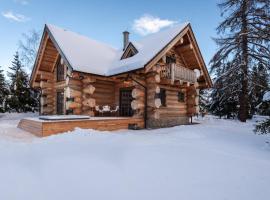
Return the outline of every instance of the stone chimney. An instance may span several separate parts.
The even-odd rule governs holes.
[[[128,31],[124,31],[123,34],[123,50],[124,52],[129,42],[129,32]]]

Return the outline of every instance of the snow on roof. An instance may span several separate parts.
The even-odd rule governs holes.
[[[269,91],[265,93],[263,97],[263,101],[270,101],[270,91]]]
[[[152,34],[136,42],[132,42],[138,51],[137,54],[129,58],[124,59],[120,59],[123,53],[123,51],[114,48],[106,44],[93,40],[89,38],[67,30],[57,27],[53,25],[46,25],[53,38],[61,50],[67,60],[73,69],[74,70],[89,73],[100,75],[104,75],[108,76],[117,74],[141,68],[146,64],[173,39],[178,34],[190,23],[183,23],[183,24],[172,27],[154,34]]]

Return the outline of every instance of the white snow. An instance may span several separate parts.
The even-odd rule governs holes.
[[[263,101],[270,101],[270,91],[269,91],[265,93],[263,97]]]
[[[106,44],[93,40],[89,38],[67,30],[58,27],[50,24],[46,25],[53,37],[56,42],[68,61],[71,66],[74,70],[79,71],[100,75],[104,75],[108,76],[141,68],[146,64],[161,50],[178,34],[190,23],[183,23],[183,24],[174,26],[174,27],[150,35],[137,42],[132,42],[138,51],[138,53],[132,57],[126,59],[120,60],[123,53],[123,51],[114,48]]]
[[[199,199],[208,200],[213,199],[240,200],[268,199],[270,195],[269,185],[270,181],[270,150],[269,145],[265,143],[269,136],[255,135],[252,131],[255,120],[245,123],[229,120],[220,120],[210,116],[197,120],[202,124],[182,126],[153,130],[102,132],[78,129],[73,132],[44,138],[38,138],[16,128],[18,121],[24,115],[5,114],[0,120],[0,199],[7,200],[27,199],[31,200],[66,199],[64,200],[85,199],[150,200],[148,199],[162,200],[166,199],[175,200],[183,199],[188,200],[195,200]]]

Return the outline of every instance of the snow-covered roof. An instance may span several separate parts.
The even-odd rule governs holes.
[[[143,67],[153,58],[183,30],[189,23],[184,23],[150,35],[136,42],[132,42],[138,51],[138,53],[132,57],[120,60],[123,53],[122,49],[116,49],[106,44],[94,40],[76,33],[57,27],[53,25],[46,25],[53,39],[57,44],[66,59],[73,69],[74,70],[89,73],[108,76],[117,74],[129,71],[138,69]]]
[[[265,93],[263,97],[263,101],[270,101],[270,91],[269,91]]]

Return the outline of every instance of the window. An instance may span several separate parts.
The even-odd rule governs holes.
[[[57,81],[59,82],[60,81],[64,81],[65,80],[64,75],[64,65],[62,65],[60,61],[59,61],[57,65]]]
[[[161,104],[162,106],[166,106],[166,90],[163,88],[160,89],[159,97],[161,100]]]
[[[178,102],[184,102],[185,100],[185,96],[184,92],[178,92]]]
[[[170,56],[166,56],[166,64],[176,63],[176,59],[174,55]]]

